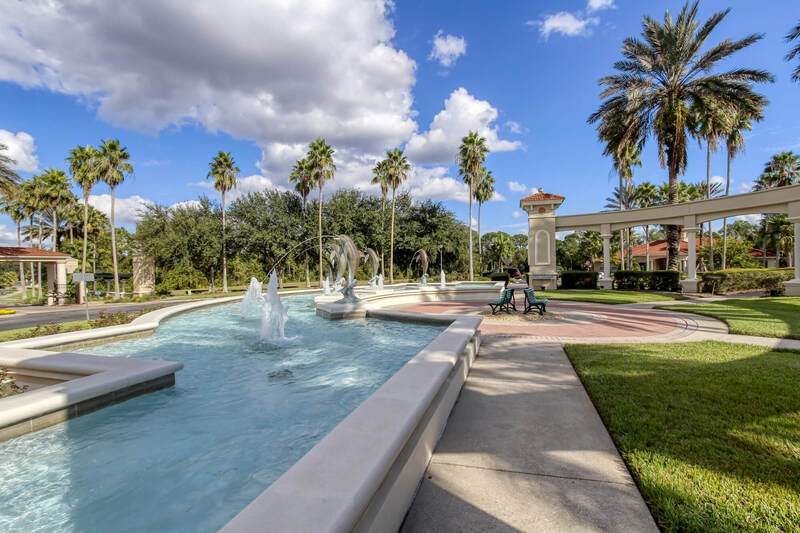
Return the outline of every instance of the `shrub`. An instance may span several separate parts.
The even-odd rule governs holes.
[[[162,293],[172,291],[170,290],[204,288],[208,286],[208,281],[202,272],[189,265],[180,265],[166,272],[162,281],[156,291]]]
[[[721,271],[707,272],[699,274],[702,281],[702,288],[704,292],[725,293],[752,290],[766,290],[783,292],[783,282],[794,278],[794,268],[771,269],[755,268],[753,269],[730,269]]]
[[[599,276],[599,272],[583,271],[562,271],[560,275],[562,280],[561,285],[561,289],[597,289],[597,284]]]
[[[616,288],[622,290],[642,290],[665,291],[676,291],[680,290],[680,273],[676,271],[665,270],[665,271],[626,271],[616,271],[613,275],[615,282]]]
[[[16,384],[12,376],[9,374],[7,369],[0,368],[0,398],[1,398],[24,392],[28,390],[28,386],[20,386]]]
[[[498,272],[500,273],[494,272],[496,273],[491,273],[489,276],[490,281],[508,281],[510,280],[510,276],[508,272]]]
[[[18,273],[12,271],[8,271],[0,274],[0,287],[6,287],[10,286],[19,281],[19,277]]]

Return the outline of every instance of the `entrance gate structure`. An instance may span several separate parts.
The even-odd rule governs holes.
[[[520,207],[528,213],[528,254],[530,269],[528,275],[528,285],[540,289],[555,289],[557,281],[555,238],[557,232],[584,230],[599,232],[603,240],[603,278],[599,283],[600,288],[612,288],[610,265],[610,243],[612,232],[623,229],[648,225],[679,225],[687,235],[688,246],[687,279],[681,281],[683,292],[698,292],[700,283],[696,274],[698,225],[709,221],[751,214],[787,214],[789,222],[793,223],[795,235],[793,251],[794,265],[794,279],[784,282],[787,296],[800,296],[800,206],[800,184],[748,193],[639,209],[619,210],[575,215],[556,216],[555,212],[564,201],[565,197],[540,191],[520,200]]]

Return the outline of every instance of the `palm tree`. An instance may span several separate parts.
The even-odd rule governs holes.
[[[16,188],[14,195],[4,195],[0,201],[0,212],[9,216],[17,226],[17,241],[18,247],[21,247],[21,223],[25,217],[24,207],[21,188]],[[19,262],[19,276],[22,294],[25,295],[26,291],[23,262]]]
[[[638,207],[643,208],[647,208],[656,205],[658,201],[658,190],[651,182],[645,181],[637,186]],[[645,245],[645,254],[646,258],[645,265],[645,270],[649,270],[650,261],[649,248],[650,235],[649,232],[649,224],[644,225]]]
[[[216,155],[209,164],[209,171],[206,177],[214,180],[214,188],[221,193],[222,211],[222,260],[223,292],[228,292],[227,281],[226,240],[225,234],[226,222],[225,193],[231,190],[237,186],[237,174],[241,171],[235,164],[234,160],[229,152],[218,151],[217,157]]]
[[[598,110],[589,117],[588,122],[597,124],[599,138],[606,143],[605,155],[617,154],[622,146],[633,143],[641,149],[650,135],[655,137],[661,162],[668,170],[669,184],[669,203],[678,203],[678,175],[684,172],[687,164],[687,138],[691,131],[692,122],[689,110],[697,101],[752,115],[765,106],[766,99],[753,91],[753,83],[773,81],[772,75],[765,71],[746,68],[736,68],[721,74],[709,73],[717,63],[761,39],[762,35],[754,34],[737,41],[725,40],[700,53],[709,35],[730,10],[715,13],[702,25],[696,20],[698,5],[696,1],[684,5],[676,20],[667,10],[663,24],[649,17],[643,17],[642,39],[626,38],[622,47],[623,60],[615,63],[616,74],[602,78],[599,83],[606,87],[600,96],[605,99]],[[677,271],[680,233],[677,225],[667,225],[668,267]]]
[[[613,154],[613,166],[619,177],[619,189],[622,190],[624,186],[631,183],[633,179],[633,166],[637,166],[641,167],[642,163],[640,159],[641,151],[634,143],[630,143],[621,146],[619,150]],[[625,260],[627,254],[628,264],[628,268],[632,268],[630,255],[631,251],[629,242],[626,255],[625,251],[624,238],[624,232],[621,228],[620,233],[620,242],[621,264],[625,269]],[[621,204],[619,210],[625,209]]]
[[[122,147],[117,139],[103,140],[99,150],[99,173],[102,180],[110,186],[111,193],[110,226],[115,298],[119,298],[119,280],[116,248],[115,227],[115,188],[123,182],[126,174],[133,174],[131,159],[126,147]]]
[[[796,183],[800,178],[800,157],[792,152],[783,152],[773,156],[769,162],[765,165],[763,173],[756,181],[753,188],[756,191],[770,188],[787,186]]]
[[[0,153],[0,192],[4,195],[11,195],[20,183],[20,176],[10,167],[16,163],[16,161],[5,155]],[[9,148],[4,144],[0,143],[0,152],[7,150]]]
[[[478,237],[479,259],[479,270],[482,270],[482,261],[483,253],[481,238],[481,216],[482,204],[489,201],[494,194],[495,190],[494,186],[495,180],[492,175],[492,171],[484,170],[475,187],[474,193],[474,198],[478,203]]]
[[[513,254],[514,248],[513,242],[508,234],[500,232],[496,237],[492,239],[489,248],[491,254],[491,258],[498,260],[498,267],[502,269],[503,265],[503,259],[508,258]]]
[[[42,177],[42,190],[45,200],[45,205],[50,211],[52,226],[52,250],[57,252],[58,238],[58,210],[62,205],[62,201],[70,191],[70,181],[67,175],[63,171],[51,168],[46,170]]]
[[[638,207],[639,202],[638,193],[638,188],[632,183],[628,182],[621,187],[616,187],[613,192],[612,196],[607,198],[605,208],[619,210],[626,210]],[[631,256],[632,250],[631,228],[629,227],[624,230],[620,230],[620,235],[622,238],[623,232],[627,233],[626,243],[629,246],[627,255],[628,263],[627,268],[623,264],[623,268],[632,269],[632,260]],[[622,241],[620,244],[620,254],[623,254]]]
[[[330,179],[334,179],[334,172],[336,168],[333,157],[334,151],[322,138],[318,138],[310,144],[307,156],[309,163],[313,169],[313,183],[318,187],[319,195],[318,229],[319,241],[319,265],[320,287],[322,286],[323,274],[322,220],[323,198],[323,188],[326,181]]]
[[[486,155],[490,152],[486,144],[487,140],[476,132],[470,131],[462,140],[457,157],[459,165],[459,171],[463,180],[469,187],[469,218],[468,222],[469,244],[469,277],[471,282],[474,278],[473,259],[472,211],[472,204],[474,192],[474,187],[478,178],[481,174]]]
[[[97,273],[97,266],[98,252],[97,239],[109,225],[107,216],[101,211],[89,205],[88,211],[88,215],[85,226],[92,238],[93,242],[93,249],[92,272]],[[92,290],[97,291],[97,280],[95,279]]]
[[[751,120],[759,121],[762,117],[760,112],[757,114],[749,117],[741,113],[736,113],[729,124],[726,134],[727,164],[727,170],[725,192],[725,196],[729,195],[731,179],[731,173],[732,161],[739,153],[744,151],[745,145],[745,140],[742,132],[752,130]],[[726,269],[727,265],[727,216],[723,220],[723,240],[722,263],[722,270]]]
[[[387,158],[383,160],[378,161],[373,169],[373,177],[370,184],[376,184],[380,186],[381,196],[381,273],[385,278],[385,264],[384,260],[385,254],[385,205],[389,187],[389,179],[388,172],[389,162]]]
[[[83,196],[83,235],[82,258],[82,273],[86,274],[87,244],[88,236],[87,232],[88,220],[88,201],[93,187],[100,178],[98,170],[98,164],[99,152],[93,147],[89,145],[85,146],[78,146],[70,150],[69,155],[66,160],[69,164],[69,170],[73,177],[73,181],[82,188]]]
[[[302,196],[303,219],[305,220],[307,205],[307,199],[311,191],[314,187],[313,174],[313,168],[306,157],[297,161],[294,165],[291,173],[289,177],[289,182],[295,182],[295,190]],[[304,253],[305,257],[305,265],[306,287],[310,287],[310,276],[308,258],[307,253]]]
[[[387,169],[388,183],[392,191],[391,217],[390,234],[390,283],[394,283],[393,272],[393,256],[394,246],[393,248],[395,213],[395,200],[397,188],[407,179],[410,169],[410,165],[402,150],[396,149],[387,152]]]
[[[29,190],[26,196],[28,202],[32,213],[31,218],[31,238],[34,230],[37,232],[37,247],[42,250],[43,244],[43,212],[48,206],[48,194],[46,188],[44,174],[32,176],[30,183]],[[37,262],[37,297],[41,299],[43,295],[42,290],[42,267],[41,262]],[[35,214],[38,218],[38,226],[34,228],[33,223],[33,217]]]
[[[798,23],[786,36],[787,43],[796,40],[800,41],[800,23]],[[787,61],[791,61],[796,57],[800,57],[800,42],[793,48],[792,48],[785,58]],[[800,82],[800,66],[799,64],[792,75],[792,80]]]

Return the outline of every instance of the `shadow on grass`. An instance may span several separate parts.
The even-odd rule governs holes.
[[[658,523],[665,530],[695,531],[724,530],[793,530],[800,521],[800,353],[711,342],[676,345],[647,345],[567,346],[569,357],[634,476]]]
[[[734,299],[718,302],[668,306],[659,307],[663,309],[693,313],[708,316],[722,320],[727,323],[732,333],[761,336],[800,339],[800,298],[767,298],[763,299]]]

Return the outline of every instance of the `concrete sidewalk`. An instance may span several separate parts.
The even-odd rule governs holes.
[[[401,530],[405,532],[596,531],[658,531],[648,509],[616,449],[607,431],[560,345],[539,343],[526,339],[485,336],[477,359],[466,382]]]

